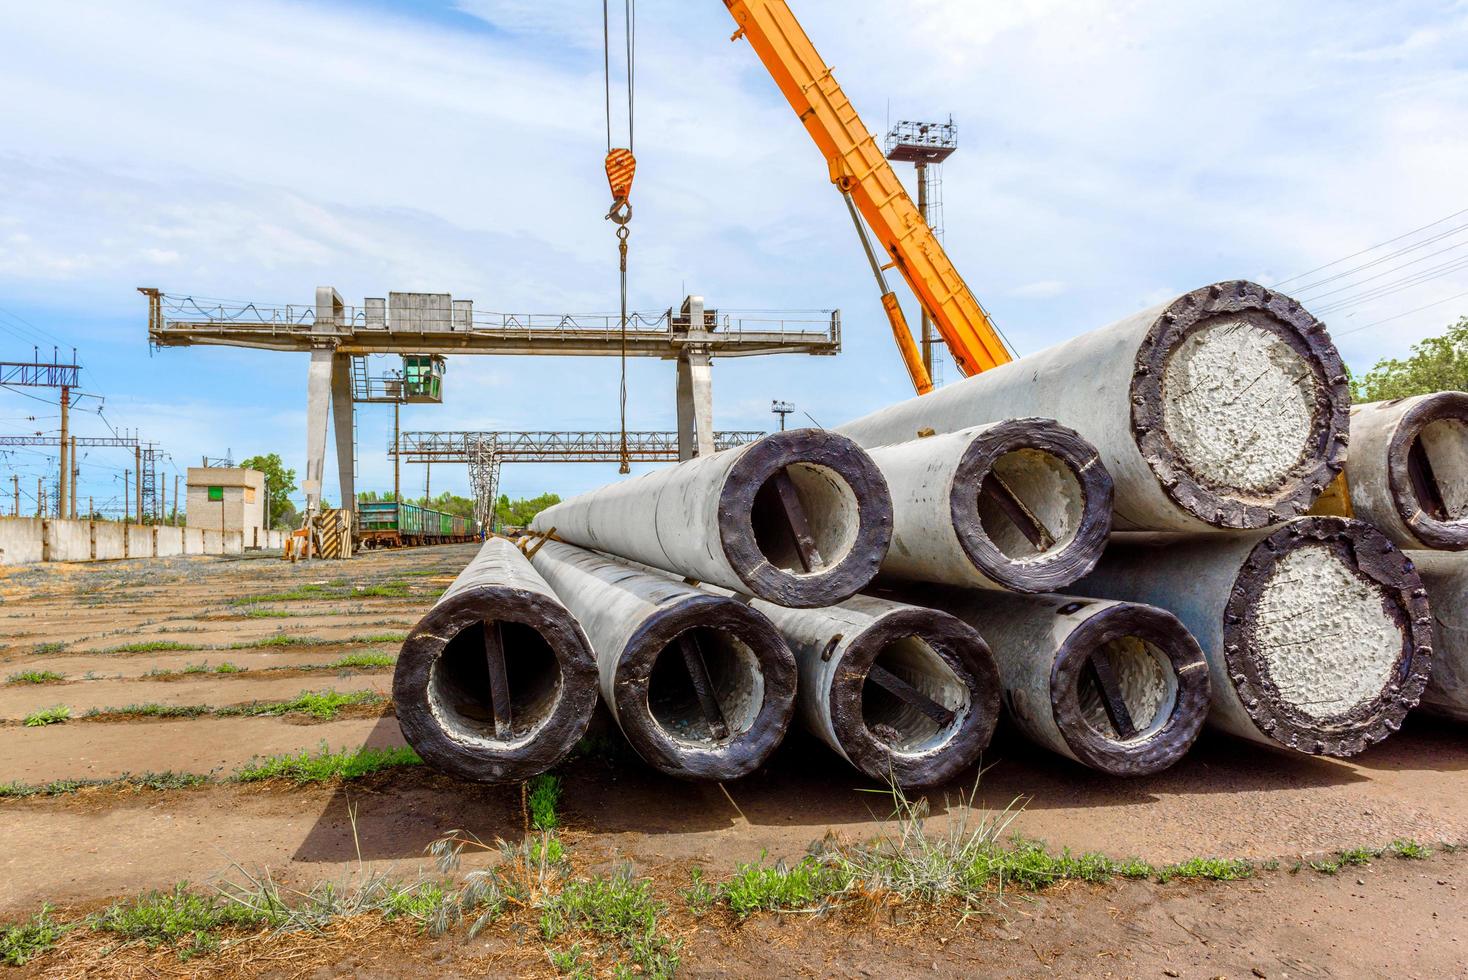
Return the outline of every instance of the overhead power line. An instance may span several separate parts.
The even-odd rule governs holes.
[[[1468,207],[1436,220],[1425,225],[1369,247],[1287,278],[1275,281],[1272,285],[1276,288],[1319,272],[1407,238],[1440,224],[1468,213]]]

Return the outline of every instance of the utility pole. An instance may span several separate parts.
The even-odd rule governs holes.
[[[172,523],[177,527],[179,491],[179,477],[176,472],[174,483],[174,506],[173,519]]]
[[[43,485],[43,478],[37,477],[37,490],[36,495],[37,505],[36,518],[44,517],[43,510],[44,490]]]
[[[13,516],[19,517],[20,494],[19,493],[19,478],[18,474],[13,474]]]
[[[132,474],[125,470],[123,483],[124,487],[124,505],[123,512],[124,524],[129,523],[131,512],[129,492],[131,487],[131,480]]]
[[[780,431],[784,431],[786,427],[786,416],[796,409],[793,403],[777,400],[773,400],[771,412],[779,416],[779,425]]]
[[[135,469],[134,473],[136,481],[135,503],[136,511],[136,522],[141,524],[143,520],[142,483],[142,450],[140,444],[135,444]]]
[[[401,502],[400,489],[400,444],[399,440],[400,434],[400,401],[394,401],[394,425],[393,448],[394,484],[394,502]]]
[[[921,314],[921,324],[920,335],[922,359],[926,371],[931,379],[933,370],[933,324],[927,307],[919,303]],[[928,206],[928,163],[919,158],[915,163],[917,199],[916,204],[920,215],[932,226]]]
[[[426,508],[431,500],[431,487],[430,483],[431,475],[431,459],[425,464],[425,491],[423,504]]]
[[[71,436],[70,447],[71,471],[70,475],[69,518],[73,520],[77,519],[77,485],[79,478],[79,463],[77,455],[77,437]]]

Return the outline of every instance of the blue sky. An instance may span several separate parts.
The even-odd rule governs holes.
[[[588,0],[165,3],[50,1],[0,10],[0,360],[29,357],[32,342],[78,347],[87,391],[105,396],[106,419],[160,441],[181,469],[201,456],[276,450],[303,471],[305,356],[213,348],[148,351],[142,284],[181,294],[309,304],[317,284],[335,284],[350,304],[397,289],[448,292],[491,311],[588,312],[615,308],[615,249],[605,203],[600,9]],[[947,247],[961,271],[1021,352],[1037,350],[1192,287],[1227,277],[1280,281],[1468,208],[1468,3],[1020,2],[805,0],[794,7],[873,131],[898,118],[955,117],[961,148],[943,170]],[[716,425],[721,428],[771,428],[770,399],[788,400],[830,425],[909,394],[859,247],[818,154],[746,44],[728,44],[732,21],[718,0],[643,0],[639,5],[636,215],[632,228],[631,305],[663,310],[692,290],[725,309],[841,308],[846,349],[837,359],[793,356],[715,362]],[[614,360],[457,357],[450,362],[445,405],[406,408],[405,429],[613,428],[617,411]],[[1468,312],[1468,271],[1446,266],[1439,275],[1324,316],[1349,363],[1362,369]],[[672,427],[673,366],[634,360],[629,381],[629,424],[640,429]],[[616,478],[614,466],[519,466],[505,469],[507,493],[577,492]],[[359,488],[390,487],[389,409],[361,407]],[[1364,296],[1373,275],[1468,239],[1463,233],[1304,294],[1307,305]],[[0,434],[55,430],[55,406],[0,389]],[[95,449],[84,457],[81,496],[119,497],[123,454]],[[0,456],[0,479],[17,470],[32,493],[44,453]],[[1384,285],[1468,253],[1465,247],[1374,281]],[[467,490],[462,467],[438,467],[434,488]],[[78,434],[106,434],[102,418],[79,411]],[[1464,214],[1393,247],[1468,225]],[[404,467],[405,487],[421,487],[422,467]]]

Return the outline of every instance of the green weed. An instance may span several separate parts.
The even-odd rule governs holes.
[[[1405,839],[1395,839],[1388,845],[1387,850],[1398,858],[1414,860],[1424,860],[1432,854],[1430,848],[1413,840]]]
[[[233,778],[240,782],[249,782],[282,779],[302,784],[355,779],[386,769],[404,766],[421,765],[422,761],[412,749],[406,746],[384,749],[364,748],[331,752],[323,742],[319,752],[277,756],[251,762],[237,771]]]
[[[324,665],[325,669],[339,668],[344,669],[366,669],[388,667],[395,666],[397,659],[395,655],[384,653],[364,652],[344,655],[336,661],[330,664]]]
[[[273,702],[257,702],[214,709],[213,714],[220,716],[245,716],[250,717],[273,716],[288,714],[305,714],[320,720],[331,720],[337,717],[342,709],[350,706],[380,704],[388,700],[374,691],[341,692],[324,690],[317,692],[304,692],[289,700]]]
[[[294,614],[288,611],[282,610],[251,608],[245,611],[243,615],[248,618],[291,618]]]
[[[40,710],[26,716],[23,721],[24,727],[38,727],[67,722],[71,717],[70,708],[64,705],[59,705]]]
[[[851,883],[852,875],[849,871],[827,865],[812,857],[806,857],[792,867],[778,861],[772,866],[752,863],[740,864],[732,877],[721,884],[720,893],[737,916],[744,917],[761,910],[783,910],[812,908],[843,892]]]
[[[151,640],[131,643],[105,649],[101,652],[107,654],[119,654],[176,651],[198,649],[198,646],[170,640]]]
[[[267,637],[246,641],[237,642],[229,645],[228,649],[243,649],[274,648],[304,645],[320,645],[330,642],[316,637],[300,636],[283,632],[278,632]]]
[[[243,906],[220,897],[191,891],[186,883],[179,883],[171,892],[155,891],[126,902],[118,903],[96,914],[91,921],[94,929],[115,934],[126,940],[141,942],[150,948],[175,944],[187,939],[197,941],[200,936],[221,927],[255,927],[278,924],[279,916],[264,910]]]
[[[61,682],[65,680],[65,674],[48,670],[26,670],[10,674],[6,679],[5,683],[9,685],[30,684],[35,685]]]
[[[1256,869],[1252,863],[1243,859],[1193,858],[1183,862],[1162,867],[1157,873],[1157,879],[1161,884],[1175,879],[1226,881],[1246,879],[1253,876]]]
[[[408,634],[399,632],[384,632],[386,633],[371,634],[355,636],[350,639],[350,643],[363,644],[402,644],[406,639]]]
[[[108,787],[157,790],[190,788],[212,782],[211,777],[206,775],[168,772],[159,773],[145,773],[137,776],[129,775],[103,779],[81,779],[59,780],[43,784],[33,784],[14,782],[0,784],[0,799],[8,798],[49,797],[67,795],[89,788]]]
[[[41,909],[30,921],[0,927],[0,963],[16,967],[21,966],[55,946],[68,927],[59,924],[52,919],[50,905],[43,905]]]
[[[82,715],[82,719],[103,721],[136,718],[190,718],[211,714],[214,710],[206,705],[167,705],[153,702],[115,707],[91,708]]]
[[[48,654],[62,652],[67,648],[67,643],[59,641],[53,641],[39,644],[34,647],[32,651],[35,654]]]
[[[710,910],[720,899],[720,890],[707,881],[702,868],[695,866],[690,871],[690,886],[679,891],[686,905],[697,916],[701,916]]]
[[[559,892],[546,896],[541,905],[540,929],[543,939],[553,941],[573,931],[582,930],[601,938],[616,940],[644,975],[654,977],[672,977],[679,963],[679,944],[659,932],[659,920],[667,908],[652,896],[651,881],[635,879],[629,867],[622,867],[609,876],[567,882]]]
[[[559,777],[549,774],[543,774],[533,777],[529,782],[528,805],[532,825],[536,830],[547,831],[553,830],[559,826],[557,807],[562,794],[562,786]]]

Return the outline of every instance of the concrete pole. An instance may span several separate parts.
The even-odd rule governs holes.
[[[320,513],[329,407],[331,402],[333,350],[327,347],[311,351],[308,369],[307,444],[305,475],[302,481],[302,488],[306,498],[305,520],[307,525]]]
[[[36,516],[39,518],[44,516],[44,499],[43,478],[37,477],[37,490],[36,495],[37,507]]]
[[[1421,551],[1412,553],[1413,561],[1427,591],[1433,622],[1433,666],[1421,699],[1421,710],[1468,723],[1468,555]]]
[[[1307,517],[1273,530],[1234,536],[1205,535],[1164,542],[1138,541],[1112,544],[1095,571],[1069,589],[1077,595],[1132,599],[1159,606],[1175,614],[1196,637],[1209,662],[1213,698],[1209,724],[1242,738],[1312,754],[1351,756],[1390,735],[1421,696],[1432,663],[1431,621],[1426,593],[1411,561],[1377,530],[1362,522],[1333,517]]]
[[[933,323],[927,308],[920,303],[921,319],[920,339],[922,360],[928,376],[932,379],[933,369]],[[915,162],[917,196],[916,203],[919,214],[931,227],[933,223],[928,207],[928,183],[926,162],[919,160]]]
[[[1108,774],[1127,776],[1147,775],[1167,768],[1183,757],[1198,735],[1209,707],[1209,677],[1202,651],[1182,623],[1167,611],[1138,603],[1079,600],[1056,595],[1026,596],[1002,593],[934,589],[912,594],[917,601],[948,611],[978,631],[988,643],[997,662],[1009,715],[1028,738],[1045,748]]]
[[[394,483],[393,498],[394,502],[401,502],[400,471],[400,402],[395,400],[393,405],[394,417],[393,442],[393,469]]]
[[[849,597],[870,582],[888,548],[892,527],[892,501],[880,473],[867,455],[846,438],[820,429],[795,429],[615,483],[548,508],[532,519],[534,531],[553,530],[566,541],[788,606],[809,607],[828,605]]]
[[[825,609],[789,609],[755,599],[750,605],[774,622],[795,656],[799,671],[797,711],[806,728],[867,776],[880,781],[892,780],[905,787],[921,787],[946,782],[970,767],[989,743],[1000,712],[1000,680],[993,656],[978,633],[949,614],[861,594]]]
[[[142,480],[142,453],[141,446],[135,444],[135,468],[134,472],[136,481],[135,492],[136,523],[142,524],[143,519]]]
[[[394,674],[393,695],[398,721],[406,740],[427,763],[458,778],[499,784],[527,779],[552,767],[569,753],[585,732],[597,703],[597,665],[586,635],[543,578],[508,540],[492,537],[405,639]]]
[[[1350,417],[1351,451],[1346,461],[1345,480],[1349,495],[1348,505],[1337,492],[1338,484],[1320,500],[1314,512],[1353,516],[1373,524],[1401,548],[1459,550],[1468,549],[1468,394],[1454,391],[1352,406]]]
[[[18,518],[19,516],[20,497],[19,490],[19,479],[18,474],[13,474],[12,478],[13,482],[13,515]]]
[[[768,619],[736,599],[714,595],[669,577],[560,542],[544,541],[530,559],[585,630],[597,657],[602,698],[640,758],[656,769],[680,777],[723,781],[738,778],[758,768],[783,739],[793,712],[798,673],[792,654]]]
[[[71,467],[69,485],[70,490],[69,497],[68,511],[70,519],[77,519],[77,486],[79,479],[79,464],[77,454],[77,448],[76,437],[72,435],[70,443],[70,455]]]
[[[355,516],[356,496],[355,492],[354,431],[353,423],[355,407],[352,394],[350,355],[336,354],[332,361],[332,410],[334,422],[334,442],[337,458],[340,491],[342,498],[341,509],[349,515]]]
[[[680,461],[714,453],[711,363],[711,357],[706,346],[699,341],[708,337],[703,296],[688,295],[681,310],[687,319],[688,329],[685,342],[680,345],[677,361],[677,423]]]
[[[125,469],[123,482],[124,488],[124,497],[123,520],[124,524],[128,524],[131,514],[130,493],[132,473]]]
[[[1342,363],[1323,326],[1294,300],[1249,282],[1232,281],[1205,287],[1076,339],[868,415],[837,429],[864,447],[906,441],[926,430],[946,432],[1007,418],[1030,416],[1053,418],[1095,444],[1115,484],[1114,529],[1186,531],[1264,527],[1304,513],[1345,462],[1349,388]]]
[[[886,481],[893,500],[893,539],[881,568],[882,578],[1030,592],[1050,592],[1064,587],[1089,571],[1100,557],[1110,528],[1114,486],[1094,448],[1073,430],[1046,419],[1016,419],[871,449],[870,454]]]
[[[70,389],[63,385],[60,390],[60,424],[59,473],[57,518],[65,518],[68,499],[68,487],[70,479],[69,430],[69,411]]]
[[[173,524],[177,527],[179,504],[179,477],[177,473],[175,476],[174,487],[175,492],[173,497],[174,503]]]

